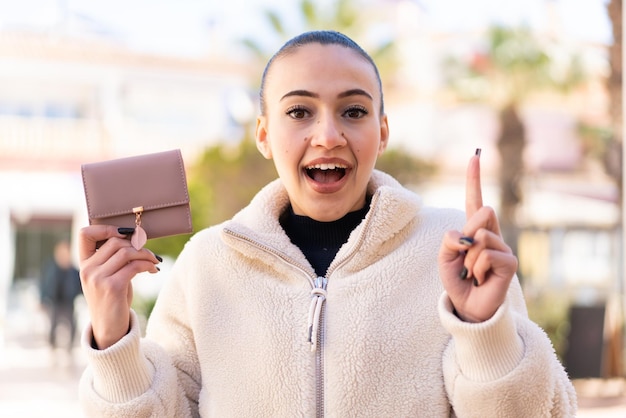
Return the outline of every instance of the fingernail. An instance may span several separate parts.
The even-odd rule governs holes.
[[[474,243],[474,239],[470,237],[466,236],[462,236],[459,240],[460,244],[463,245],[468,246],[472,246]]]
[[[481,148],[477,148],[475,152],[475,156],[476,154],[479,158],[481,154]]]
[[[159,267],[157,266],[155,266],[155,267],[158,273],[159,272],[161,271]]]
[[[136,228],[130,227],[121,227],[119,228],[118,229],[118,233],[124,235],[129,235],[134,233],[135,229]]]
[[[155,257],[159,262],[163,262],[163,258],[156,254],[155,253]]]
[[[477,287],[479,286],[479,283],[476,278],[474,278],[473,283],[474,286]]]
[[[467,278],[468,270],[465,266],[464,266],[459,275],[459,276],[461,280],[465,280]]]

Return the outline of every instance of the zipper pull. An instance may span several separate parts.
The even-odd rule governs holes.
[[[318,276],[315,280],[315,288],[318,289],[326,289],[327,282],[327,278],[322,276]]]
[[[327,294],[326,289],[327,281],[326,277],[319,276],[315,280],[315,286],[311,292],[312,297],[309,311],[308,330],[308,341],[311,345],[311,351],[316,351],[317,345],[318,335],[321,317],[321,310]]]

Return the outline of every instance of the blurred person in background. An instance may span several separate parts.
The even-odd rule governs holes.
[[[80,383],[80,400],[87,416],[226,417],[356,416],[361,417],[573,417],[576,413],[576,394],[545,333],[528,318],[522,290],[516,275],[517,259],[503,240],[495,211],[482,203],[479,151],[469,159],[464,212],[424,206],[416,194],[373,166],[388,144],[389,129],[379,72],[371,57],[348,37],[335,31],[307,32],[287,42],[270,60],[262,76],[256,138],[258,150],[275,165],[279,178],[266,186],[233,219],[196,233],[187,243],[159,295],[144,337],[132,307],[132,278],[139,272],[157,273],[160,258],[147,249],[135,249],[127,237],[133,232],[111,224],[83,227],[79,237],[81,277],[91,320],[81,339],[89,363]]]
[[[78,270],[72,263],[70,242],[64,239],[59,241],[55,244],[52,258],[45,264],[40,284],[40,300],[49,319],[49,326],[48,343],[53,350],[62,345],[70,354],[74,344],[77,326],[74,309],[76,297],[82,294],[81,284]],[[63,334],[67,338],[64,343],[59,340]],[[65,329],[65,333],[60,332]]]

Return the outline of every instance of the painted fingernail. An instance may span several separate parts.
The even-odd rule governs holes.
[[[475,152],[475,156],[476,154],[479,158],[481,154],[481,148],[477,148]]]
[[[479,283],[477,279],[475,278],[474,277],[473,284],[476,288],[477,287],[479,286]]]
[[[159,262],[163,262],[163,258],[156,254],[155,253],[155,257]]]
[[[474,239],[470,237],[466,236],[462,236],[459,240],[460,245],[471,246],[474,244]]]
[[[459,275],[459,277],[461,280],[465,280],[467,278],[468,270],[465,266],[464,266]]]
[[[157,266],[155,266],[156,269],[159,273],[161,271],[159,267]]]
[[[136,228],[130,227],[121,227],[119,228],[118,229],[118,233],[124,235],[129,235],[134,233],[135,229]]]

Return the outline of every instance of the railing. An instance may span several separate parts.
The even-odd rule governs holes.
[[[107,153],[107,135],[100,122],[96,120],[29,118],[12,116],[0,116],[0,160],[49,160],[56,159],[65,160],[86,159]]]
[[[154,124],[146,124],[126,122],[114,132],[107,129],[101,120],[93,119],[61,119],[6,116],[0,116],[0,170],[4,167],[17,168],[21,167],[37,169],[40,163],[48,164],[53,162],[55,166],[75,166],[77,162],[86,162],[176,148],[181,148],[184,155],[191,161],[203,148],[216,139],[215,134],[204,132],[196,127],[188,132],[169,132]]]

